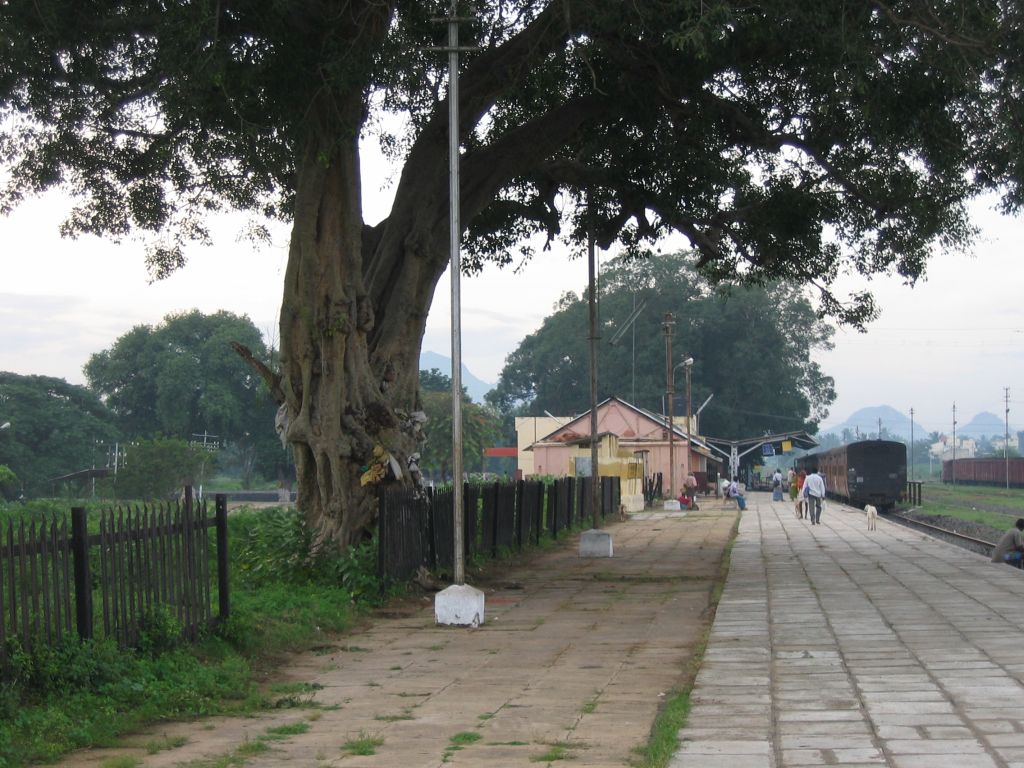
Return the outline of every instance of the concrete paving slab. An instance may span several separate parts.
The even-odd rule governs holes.
[[[1024,575],[880,519],[877,531],[865,532],[861,513],[831,503],[820,527],[811,528],[793,517],[788,503],[777,504],[754,493],[733,549],[733,564],[718,612],[729,620],[712,631],[707,658],[724,661],[756,636],[771,654],[767,669],[758,665],[751,674],[769,674],[773,768],[791,765],[889,765],[904,768],[944,768],[1024,764],[1024,648],[1019,639],[1024,628],[1020,607],[1024,592]],[[695,698],[690,720],[699,727],[681,729],[682,738],[715,740],[716,734],[703,718],[704,702]]]

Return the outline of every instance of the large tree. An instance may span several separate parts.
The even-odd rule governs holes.
[[[62,379],[44,376],[28,376],[0,371],[0,422],[10,422],[10,427],[0,431],[0,465],[7,465],[16,475],[27,495],[43,495],[51,490],[50,479],[106,464],[105,453],[119,437],[113,416],[96,395],[83,386],[73,385]]]
[[[656,412],[663,412],[666,389],[664,315],[673,312],[674,363],[687,357],[695,358],[690,374],[693,411],[711,394],[715,396],[699,419],[702,434],[735,439],[768,431],[815,430],[835,397],[832,379],[824,374],[815,359],[818,351],[830,348],[833,328],[818,316],[800,289],[787,283],[716,289],[694,271],[691,258],[675,254],[636,261],[614,259],[601,276],[599,293],[602,336],[600,351],[599,398],[615,395]],[[587,300],[569,292],[536,332],[526,337],[509,357],[489,401],[504,412],[576,414],[589,408],[587,336]],[[681,368],[675,371],[675,414],[685,414],[685,377]]]
[[[259,331],[249,318],[224,311],[208,314],[194,310],[167,316],[158,326],[139,325],[117,338],[110,348],[92,355],[83,370],[91,387],[114,413],[123,432],[131,438],[152,438],[158,435],[190,441],[209,435],[217,442],[230,447],[235,462],[269,474],[283,470],[286,463],[273,423],[276,407],[264,383],[234,351],[233,344],[243,344],[258,360],[271,361]]]
[[[847,303],[827,289],[843,268],[918,277],[934,244],[963,246],[971,234],[963,203],[976,192],[999,187],[1011,209],[1021,203],[1021,7],[1008,0],[844,0],[840,2],[688,0],[466,0],[457,13],[476,18],[462,38],[480,49],[463,57],[460,92],[462,157],[461,204],[473,259],[509,261],[509,249],[538,228],[580,243],[586,223],[605,247],[618,239],[637,254],[673,230],[690,238],[711,278],[758,281],[767,274],[817,284],[824,309],[856,322],[871,317],[872,305],[863,295]],[[182,243],[209,238],[203,216],[233,207],[293,223],[282,303],[280,368],[262,370],[283,410],[299,476],[299,505],[327,538],[352,542],[374,515],[373,493],[358,482],[360,471],[379,446],[401,460],[415,448],[418,351],[432,294],[448,260],[445,57],[429,48],[443,41],[447,0],[39,0],[0,3],[0,140],[12,179],[2,205],[59,184],[82,199],[64,226],[69,234],[152,232],[151,264],[158,276],[183,263]],[[390,215],[373,226],[362,219],[359,139],[376,130],[402,166]],[[385,114],[405,116],[403,132],[390,134]],[[590,216],[574,203],[587,195]]]

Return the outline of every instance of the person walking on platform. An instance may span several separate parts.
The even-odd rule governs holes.
[[[1013,564],[1020,568],[1024,559],[1024,518],[1016,520],[1015,527],[1008,530],[999,540],[993,550],[991,562]]]
[[[698,482],[693,472],[691,470],[688,474],[684,482],[685,493],[690,499],[690,510],[699,510],[697,503],[697,498]]]
[[[803,495],[803,489],[806,478],[806,471],[801,469],[794,479],[791,488],[791,494],[795,500],[795,514],[798,519],[803,519],[806,507],[806,501]]]
[[[820,524],[820,519],[822,508],[822,502],[825,496],[825,482],[821,475],[816,470],[807,476],[804,482],[804,495],[807,502],[808,511],[812,525]]]
[[[782,485],[783,477],[780,469],[776,468],[771,480],[773,497],[772,498],[773,502],[782,501],[783,497]]]

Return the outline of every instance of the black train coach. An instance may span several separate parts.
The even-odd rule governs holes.
[[[902,496],[905,490],[907,477],[907,458],[906,447],[902,442],[882,440],[868,440],[848,444],[834,449],[805,455],[796,461],[796,467],[807,471],[818,470],[825,480],[827,495],[857,506],[871,504],[882,510],[892,508]]]

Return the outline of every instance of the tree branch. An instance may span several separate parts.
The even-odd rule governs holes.
[[[233,341],[229,343],[234,350],[254,371],[266,384],[274,401],[280,405],[286,400],[281,384],[281,375],[273,371],[265,364],[256,358],[250,349],[237,341]]]

